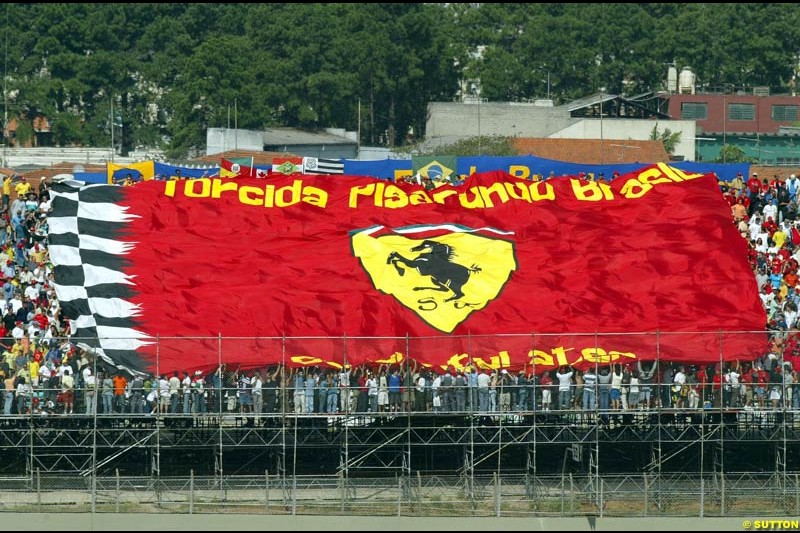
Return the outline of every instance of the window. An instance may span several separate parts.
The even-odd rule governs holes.
[[[705,103],[685,102],[681,104],[681,118],[689,120],[702,120],[707,118],[707,104]]]
[[[790,122],[798,120],[798,105],[772,105],[772,120],[777,121],[786,121]]]
[[[729,104],[728,109],[728,119],[733,120],[750,121],[755,120],[755,104]]]

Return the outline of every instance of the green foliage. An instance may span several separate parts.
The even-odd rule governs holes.
[[[15,145],[18,147],[25,147],[33,144],[32,142],[34,131],[32,123],[25,119],[20,119],[15,133]]]
[[[512,137],[498,136],[483,136],[479,137],[473,137],[460,140],[452,144],[428,148],[409,148],[408,152],[421,156],[474,156],[478,155],[501,156],[513,156],[518,154],[514,147]]]
[[[720,150],[720,152],[714,162],[723,163],[759,163],[758,158],[747,156],[744,150],[736,146],[725,144]]]
[[[766,85],[784,89],[795,74],[797,43],[800,39],[800,4],[750,3],[529,4],[511,3],[440,4],[361,3],[154,3],[6,3],[7,37],[6,79],[10,114],[46,115],[54,125],[53,141],[62,144],[110,145],[110,100],[122,121],[113,138],[124,153],[138,146],[161,143],[174,155],[204,150],[206,128],[227,126],[254,129],[279,126],[360,130],[362,144],[403,146],[411,129],[417,138],[424,137],[428,102],[454,100],[461,80],[480,77],[483,98],[515,101],[549,96],[559,103],[603,89],[612,94],[635,94],[662,89],[668,63],[692,67],[703,84]]]
[[[668,154],[672,155],[680,142],[682,131],[672,132],[669,128],[665,128],[663,131],[659,131],[657,123],[650,132],[650,140],[660,140],[663,144],[665,149]]]
[[[65,147],[72,146],[80,143],[82,136],[82,127],[80,117],[68,112],[58,114],[57,119],[51,120],[51,129],[53,136],[53,141],[56,146]]]

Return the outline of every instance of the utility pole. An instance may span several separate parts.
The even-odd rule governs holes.
[[[235,145],[234,149],[238,152],[238,116],[237,99],[235,99],[234,102],[234,126],[235,134],[234,132],[235,140]]]
[[[600,149],[601,165],[605,164],[604,161],[603,132],[603,108],[604,92],[605,88],[602,88],[600,94],[600,142]]]
[[[8,137],[8,122],[7,81],[8,46],[9,24],[9,5],[7,2],[5,12],[6,16],[5,33],[4,67],[3,86],[4,109],[3,132],[3,167],[7,167],[7,148],[9,140]]]
[[[113,93],[110,96],[110,115],[111,137],[111,150],[110,159],[113,164],[114,160],[114,123],[113,100]]]
[[[361,100],[359,96],[358,101],[358,111],[357,116],[358,114],[357,137],[357,158],[360,157],[360,147],[361,125]]]

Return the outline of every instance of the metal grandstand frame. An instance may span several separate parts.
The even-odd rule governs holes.
[[[645,509],[660,509],[680,476],[693,475],[718,499],[720,512],[725,515],[726,491],[733,490],[757,473],[763,473],[768,462],[777,490],[786,498],[798,500],[797,465],[791,462],[800,448],[800,412],[782,401],[778,408],[759,410],[730,409],[723,406],[693,410],[661,407],[632,413],[568,410],[477,413],[472,407],[466,412],[297,414],[288,410],[256,416],[224,412],[221,394],[216,394],[217,408],[204,415],[149,415],[111,414],[67,415],[30,413],[0,417],[0,452],[6,459],[0,479],[29,479],[32,486],[47,477],[77,476],[89,482],[95,496],[98,482],[106,483],[109,476],[126,478],[142,476],[157,480],[200,475],[222,484],[231,479],[263,474],[267,487],[279,488],[284,502],[296,501],[298,484],[308,475],[337,478],[344,502],[357,484],[375,478],[396,479],[400,492],[408,498],[423,491],[420,476],[445,476],[453,480],[473,504],[484,496],[487,482],[501,488],[504,479],[514,479],[524,487],[524,497],[534,499],[552,491],[552,479],[561,477],[561,494],[581,494],[582,499],[601,502],[612,478],[617,487],[642,487],[645,495]],[[619,458],[637,452],[640,458],[630,457],[629,469]],[[562,510],[575,507],[567,501],[562,501]],[[612,415],[607,423],[601,415]]]

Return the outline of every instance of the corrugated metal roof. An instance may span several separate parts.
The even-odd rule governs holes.
[[[253,158],[254,165],[271,165],[274,157],[300,157],[293,153],[277,152],[257,151],[247,150],[230,150],[225,152],[203,156],[191,160],[193,164],[201,163],[219,165],[221,159],[248,158]]]
[[[566,103],[558,107],[562,109],[566,109],[570,112],[580,109],[607,102],[618,98],[618,95],[603,93],[595,93],[595,94]]]
[[[322,131],[317,132],[301,130],[293,128],[272,128],[263,130],[263,142],[265,146],[298,145],[357,145],[356,141],[347,138]]]

